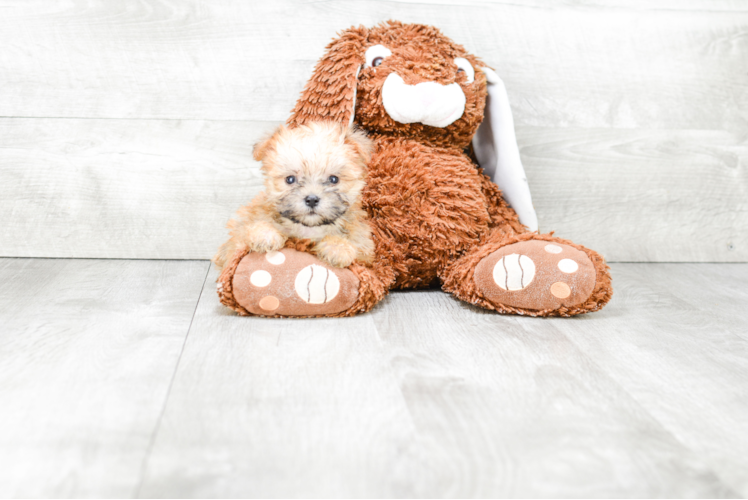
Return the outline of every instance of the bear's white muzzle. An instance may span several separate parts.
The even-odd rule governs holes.
[[[464,114],[466,98],[459,84],[455,83],[444,85],[434,82],[424,82],[413,85],[406,84],[400,76],[393,72],[386,79],[382,89],[382,99],[385,110],[392,119],[402,124],[419,123],[430,126],[444,128],[457,120]]]

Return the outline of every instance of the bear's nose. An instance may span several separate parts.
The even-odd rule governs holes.
[[[312,208],[316,207],[319,203],[320,199],[318,196],[314,195],[309,195],[304,198],[305,203],[308,207]]]
[[[421,89],[420,99],[423,106],[428,107],[430,106],[441,98],[440,89],[435,86],[423,86]]]

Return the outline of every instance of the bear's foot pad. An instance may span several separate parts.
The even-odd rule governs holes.
[[[359,279],[349,270],[336,268],[310,254],[287,248],[282,250],[266,253],[249,253],[240,261],[233,278],[233,294],[235,301],[252,314],[264,316],[321,316],[339,313],[351,307],[358,298]]]
[[[553,310],[562,307],[571,307],[579,305],[589,298],[595,286],[596,272],[593,264],[585,253],[570,246],[557,242],[538,240],[529,240],[508,245],[497,250],[482,259],[476,268],[474,276],[475,283],[485,299],[494,304],[536,311],[541,310]]]

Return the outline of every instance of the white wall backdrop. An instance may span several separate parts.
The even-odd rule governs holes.
[[[748,261],[748,2],[715,0],[501,1],[426,1],[58,0],[0,0],[0,256],[208,259],[225,236],[224,225],[233,212],[261,189],[258,166],[251,158],[251,146],[258,136],[286,118],[316,61],[335,32],[355,24],[371,25],[389,18],[435,25],[494,67],[506,79],[522,153],[543,231],[551,231],[601,251],[611,261]]]

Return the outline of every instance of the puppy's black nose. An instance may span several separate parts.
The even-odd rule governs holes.
[[[319,203],[320,199],[318,196],[314,195],[309,195],[304,198],[305,203],[308,207],[312,208],[316,207]]]

